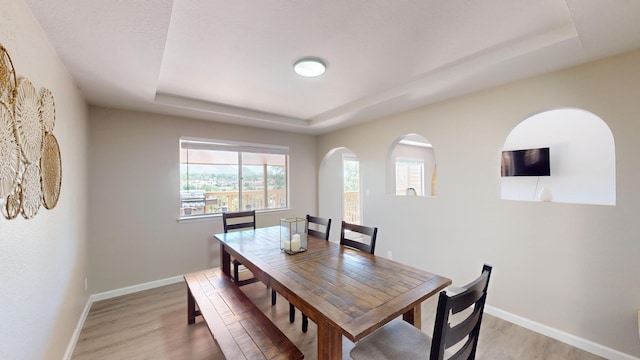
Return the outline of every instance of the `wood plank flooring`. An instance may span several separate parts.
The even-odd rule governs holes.
[[[120,359],[188,360],[224,358],[202,320],[198,319],[195,325],[187,326],[187,307],[186,284],[178,283],[94,303],[87,318],[72,357],[73,360]],[[602,358],[504,321],[485,313],[478,348],[477,359],[496,360],[594,360]],[[241,288],[249,297],[301,350],[307,359],[317,359],[316,326],[310,320],[307,334],[301,332],[301,317],[299,311],[293,324],[288,321],[288,301],[278,296],[277,306],[271,306],[271,290],[259,282]],[[436,302],[434,297],[422,305],[422,328],[428,333],[433,326]],[[343,337],[343,359],[349,359],[348,354],[354,344]]]

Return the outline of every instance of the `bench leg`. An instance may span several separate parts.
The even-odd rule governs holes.
[[[188,324],[190,325],[195,323],[196,312],[195,307],[195,301],[191,292],[190,289],[186,289],[188,290],[187,298],[188,296]]]
[[[271,297],[271,303],[273,307],[276,303],[276,299],[277,297],[276,295],[276,291],[274,290],[272,290]]]

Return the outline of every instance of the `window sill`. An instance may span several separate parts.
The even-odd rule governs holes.
[[[209,221],[215,219],[222,218],[222,213],[217,214],[197,215],[186,217],[181,217],[176,220],[179,223],[188,223],[205,221]],[[276,209],[268,209],[256,210],[256,215],[268,213],[289,212],[291,211],[291,208],[278,208]]]

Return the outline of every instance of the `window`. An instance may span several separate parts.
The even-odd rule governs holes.
[[[180,143],[180,216],[185,217],[240,211],[284,208],[288,207],[288,147],[254,144],[235,143],[223,141],[181,138]]]
[[[360,185],[359,162],[357,157],[353,156],[343,155],[343,194],[344,198],[343,203],[344,208],[343,213],[343,219],[347,222],[356,224],[360,224]]]
[[[406,159],[396,158],[396,195],[424,195],[424,162],[419,159]]]

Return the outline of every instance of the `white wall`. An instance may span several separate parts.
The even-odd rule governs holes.
[[[495,266],[487,302],[490,306],[541,324],[609,349],[639,357],[640,353],[637,324],[637,311],[640,307],[640,246],[639,235],[640,192],[636,190],[640,182],[640,110],[637,104],[640,91],[640,51],[459,98],[324,135],[318,138],[318,160],[335,147],[348,147],[360,158],[364,216],[367,224],[379,227],[376,253],[384,255],[393,250],[393,259],[453,278],[454,283],[462,284],[476,276],[485,262]],[[567,107],[580,108],[598,115],[607,122],[615,138],[616,152],[617,205],[609,206],[511,201],[500,200],[500,180],[499,155],[507,135],[522,119],[545,110]],[[437,150],[438,172],[438,197],[403,197],[387,195],[385,191],[385,162],[389,145],[406,133],[418,133],[428,138]],[[329,196],[320,190],[320,199]]]
[[[29,79],[38,91],[43,87],[51,90],[55,100],[56,124],[53,132],[58,141],[62,159],[62,187],[59,200],[55,208],[48,210],[41,207],[34,218],[26,220],[20,215],[10,222],[0,215],[0,359],[61,359],[64,354],[89,296],[84,290],[84,280],[87,275],[86,245],[87,241],[86,225],[87,195],[86,156],[87,107],[76,86],[40,27],[23,1],[19,0],[0,0],[0,41],[9,52],[18,76]]]
[[[217,263],[217,253],[210,254],[211,234],[222,230],[219,219],[180,224],[176,222],[178,202],[178,138],[183,135],[288,145],[292,148],[292,211],[258,217],[258,226],[276,224],[279,217],[316,212],[317,166],[328,150],[347,145],[360,159],[365,223],[380,227],[377,253],[385,254],[393,249],[394,259],[449,276],[459,284],[476,276],[483,261],[495,265],[488,303],[492,306],[633,356],[640,356],[636,313],[640,306],[640,243],[636,234],[640,233],[640,193],[635,189],[640,182],[638,99],[640,91],[640,51],[412,111],[375,122],[319,137],[317,153],[315,138],[156,115],[92,108],[90,115],[90,152],[87,158],[86,105],[68,73],[24,3],[19,0],[0,0],[0,41],[9,51],[19,75],[29,78],[36,86],[50,88],[55,98],[57,119],[55,131],[62,154],[62,193],[54,210],[41,209],[34,219],[0,220],[0,359],[61,359],[89,296],[83,285],[88,272],[91,294],[173,276]],[[563,107],[583,108],[601,116],[611,128],[616,142],[617,205],[607,206],[501,201],[496,157],[508,133],[521,119],[543,110]],[[438,149],[438,197],[399,197],[385,195],[385,156],[392,141],[405,133],[421,133]],[[87,159],[89,163],[90,189],[87,180]]]
[[[207,220],[178,223],[179,209],[179,152],[178,143],[181,136],[216,139],[286,146],[290,146],[290,211],[277,211],[257,214],[257,227],[278,225],[280,217],[313,215],[317,210],[317,186],[316,141],[313,136],[278,132],[205,121],[110,109],[90,107],[90,120],[90,198],[89,232],[91,236],[89,260],[93,294],[176,276],[189,272],[219,265],[219,247],[212,234],[223,232],[220,216]]]

